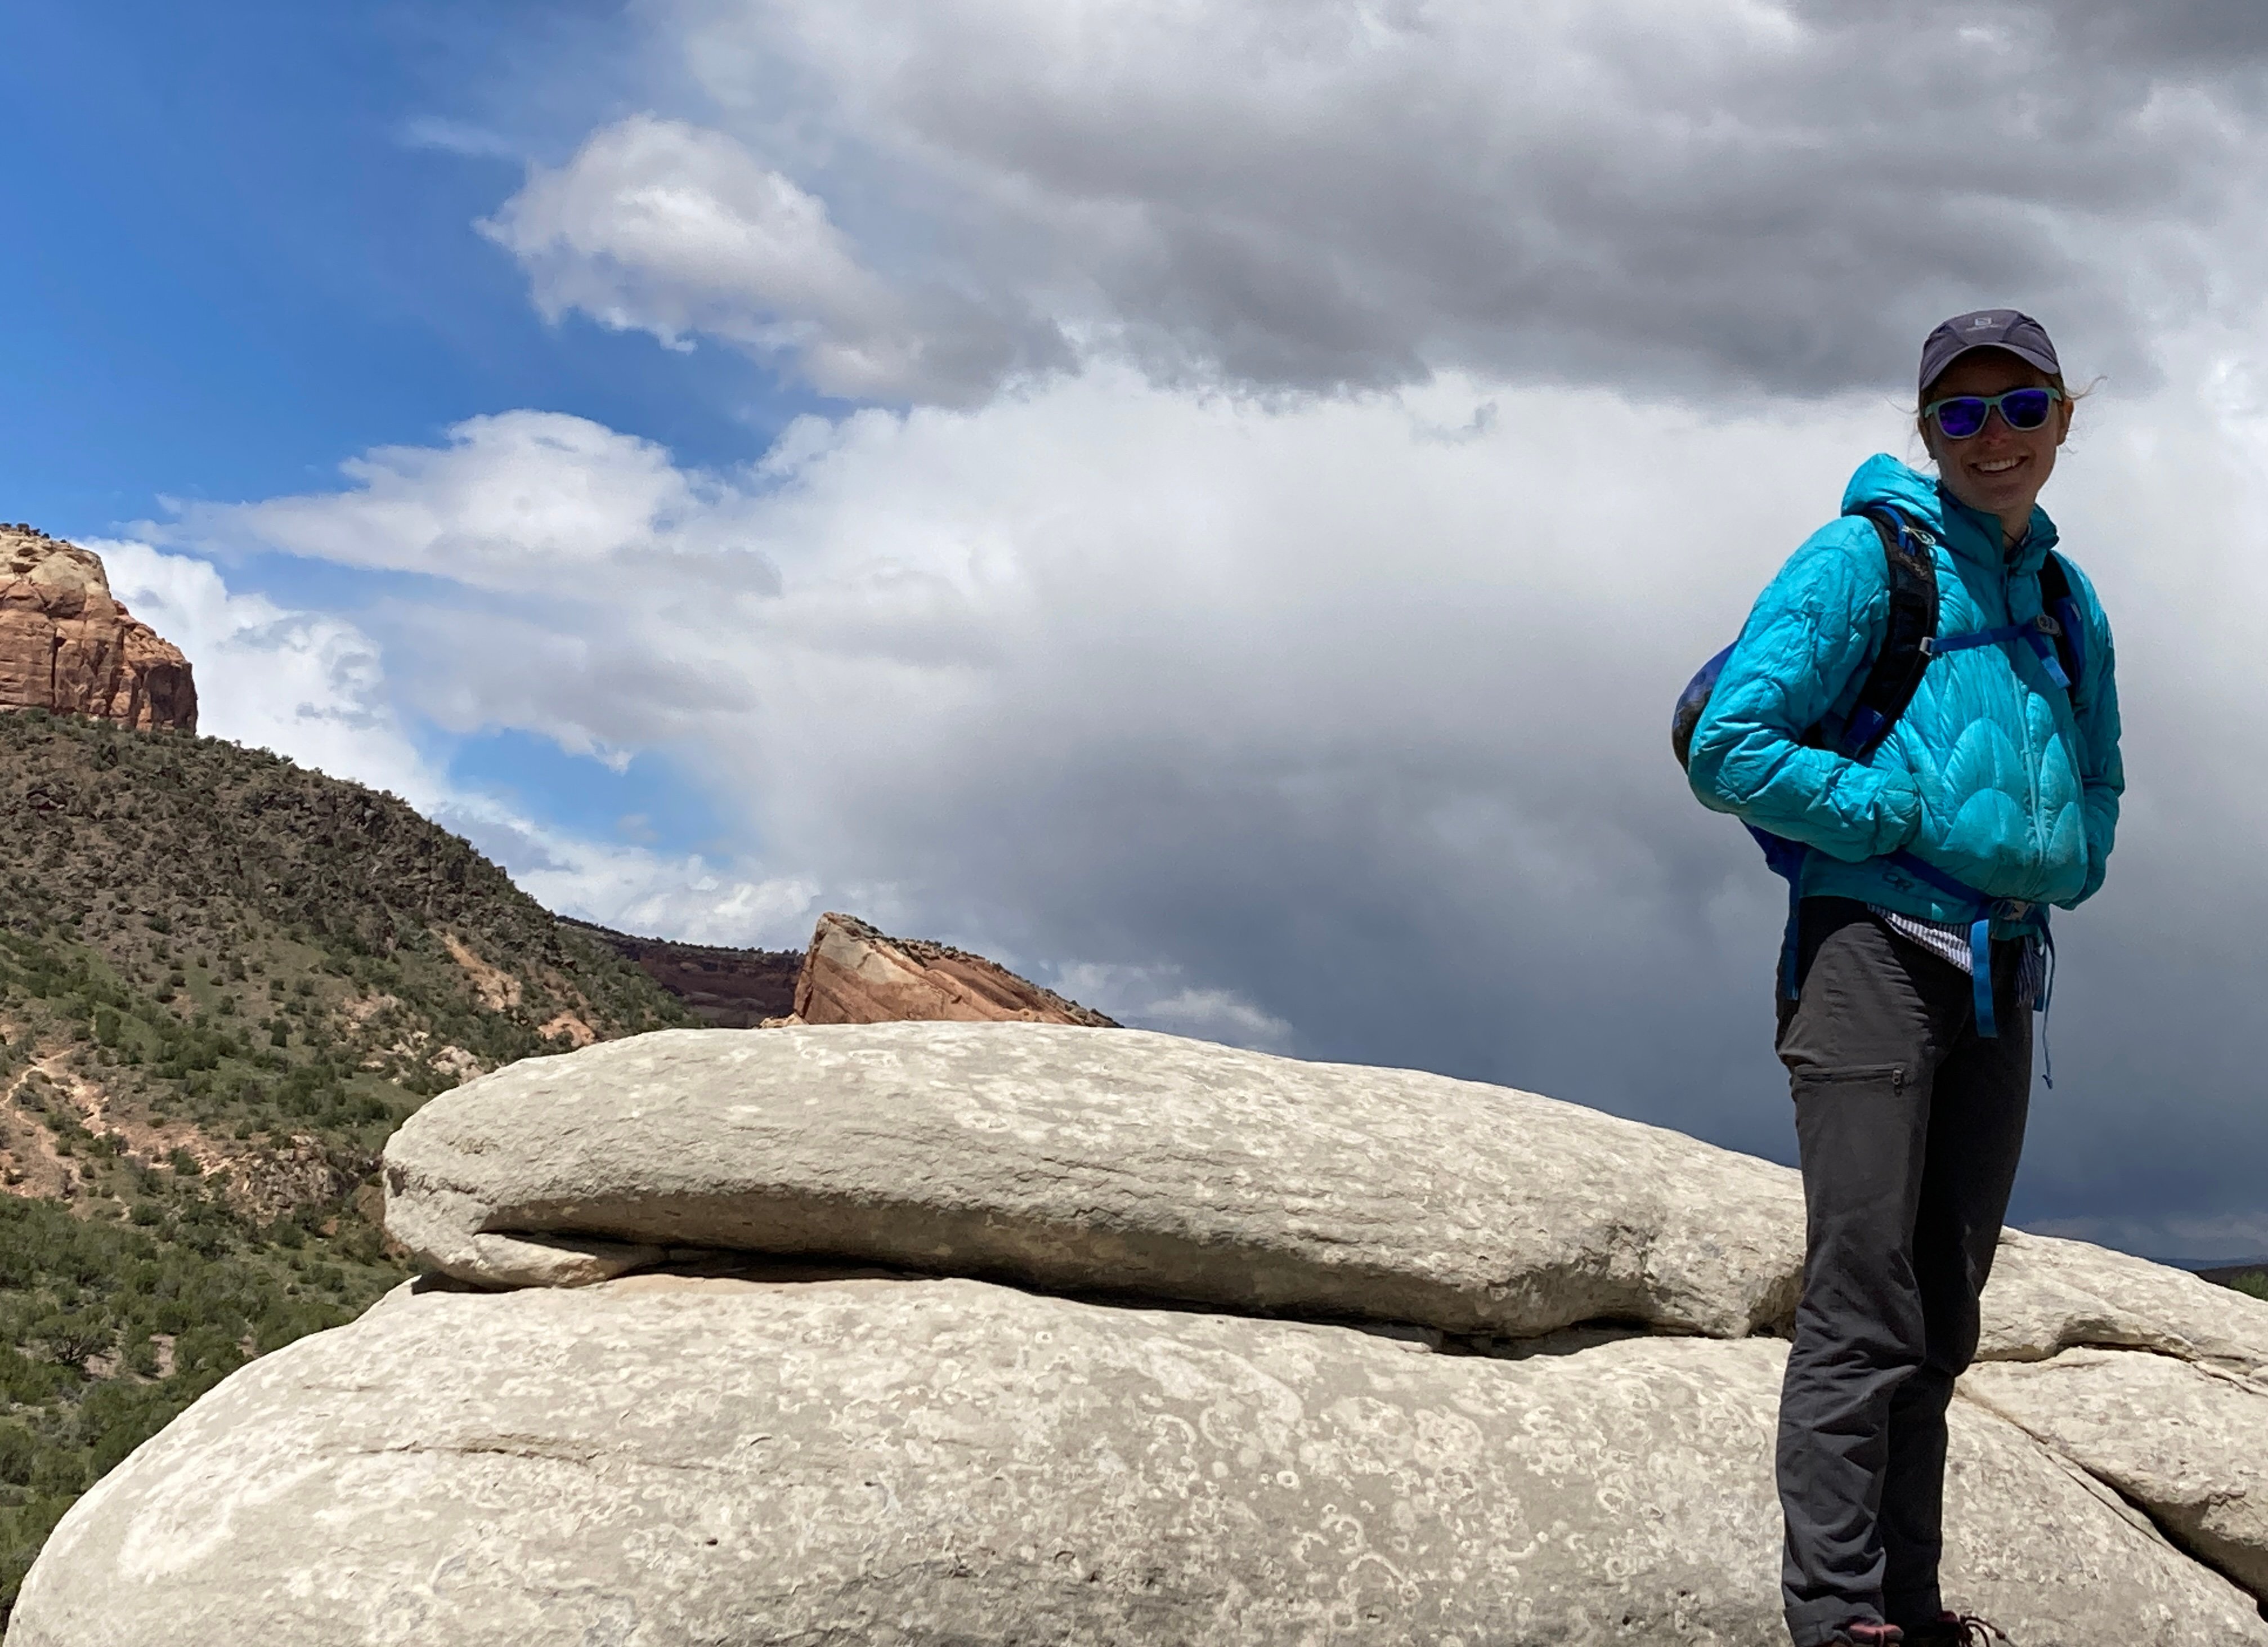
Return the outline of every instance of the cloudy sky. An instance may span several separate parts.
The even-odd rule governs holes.
[[[2012,303],[2043,317],[2092,395],[2046,500],[2117,626],[2132,790],[2108,890],[2060,927],[2053,1091],[2037,1091],[2018,1222],[2196,1259],[2268,1252],[2268,1114],[2260,1073],[2268,679],[2268,12],[2248,0],[694,0],[30,4],[1,14],[0,512],[101,549],[121,595],[194,656],[209,730],[392,790],[474,838],[552,907],[648,934],[796,948],[827,907],[986,950],[1132,1022],[1314,1056],[1419,1066],[1529,1087],[1789,1159],[1786,1089],[1768,1047],[1779,891],[1735,827],[1692,803],[1666,748],[1668,704],[1872,451],[1921,459],[1901,407],[1920,336],[1950,312]]]

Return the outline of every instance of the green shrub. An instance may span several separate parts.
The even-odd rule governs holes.
[[[39,1449],[30,1470],[28,1485],[35,1494],[72,1496],[84,1491],[88,1483],[87,1464],[84,1455],[75,1449],[51,1446]]]
[[[16,1486],[27,1486],[32,1479],[32,1471],[41,1449],[32,1433],[19,1423],[0,1423],[0,1482]]]

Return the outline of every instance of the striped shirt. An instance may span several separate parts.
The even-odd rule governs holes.
[[[1974,971],[1968,925],[1932,922],[1870,904],[1869,911],[1882,920],[1890,930],[1972,977]],[[2017,998],[2038,1009],[2046,980],[2044,947],[2036,936],[2025,936],[2016,979]]]

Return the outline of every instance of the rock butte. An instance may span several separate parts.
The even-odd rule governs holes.
[[[0,709],[36,708],[111,720],[138,730],[166,728],[195,733],[198,708],[191,667],[180,651],[130,615],[111,595],[101,560],[92,552],[23,526],[0,524]]]
[[[891,938],[855,917],[832,912],[821,915],[796,981],[793,1013],[766,1026],[804,1024],[865,1024],[900,1022],[1020,1022],[1116,1028],[1115,1021],[1018,976],[981,956],[926,941]]]
[[[99,1484],[64,1518],[25,1585],[11,1647],[85,1647],[127,1639],[295,1647],[387,1640],[493,1643],[1780,1643],[1771,1433],[1800,1240],[1800,1194],[1786,1170],[1541,1097],[1406,1072],[1310,1065],[1146,1034],[1026,1024],[938,1023],[661,1033],[515,1066],[435,1100],[388,1147],[389,1228],[441,1273],[342,1329],[303,1340],[238,1372]],[[2011,1235],[1986,1300],[1988,1354],[1955,1402],[1948,1510],[1953,1593],[2029,1646],[2268,1643],[2256,1592],[2268,1545],[2257,1509],[2268,1304],[2082,1244]]]

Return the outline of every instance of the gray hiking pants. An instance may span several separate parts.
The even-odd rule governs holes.
[[[1888,1621],[1907,1629],[1937,1616],[1947,1411],[1956,1377],[1972,1360],[1979,1333],[1977,1299],[1989,1272],[2021,1152],[2030,1083],[2031,1018],[2014,987],[2020,944],[1993,944],[1998,1038],[1976,1036],[1970,979],[1957,967],[1893,934],[1857,901],[1815,897],[1800,905],[1798,1002],[1783,1004],[1778,1052],[1791,1075],[1807,1208],[1807,1261],[1780,1410],[1777,1466],[1786,1528],[1783,1583],[1786,1614],[1796,1647],[1816,1647],[1850,1620]]]

